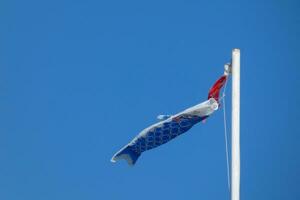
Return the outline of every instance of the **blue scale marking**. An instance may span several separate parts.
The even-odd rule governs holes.
[[[166,122],[164,123],[160,126],[150,130],[146,135],[146,137],[141,136],[134,141],[130,146],[133,151],[139,154],[147,150],[154,148],[163,144],[184,133],[190,129],[194,125],[199,122],[208,117],[208,116],[201,117],[189,115],[183,115],[179,117],[175,120],[173,118],[171,122]]]

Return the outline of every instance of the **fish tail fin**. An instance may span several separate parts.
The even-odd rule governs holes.
[[[141,155],[137,153],[132,150],[129,145],[127,145],[118,152],[112,157],[111,162],[115,162],[122,159],[126,160],[129,165],[134,165],[139,157]]]

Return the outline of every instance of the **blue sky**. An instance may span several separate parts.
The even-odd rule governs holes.
[[[238,47],[242,53],[241,72],[241,198],[261,200],[300,199],[299,110],[300,22],[299,1],[137,1],[78,1],[62,0],[44,1],[30,0],[26,1],[13,0],[1,2],[0,63],[0,122],[0,199],[7,200],[99,199],[124,200],[141,198],[145,200],[160,199],[228,199],[222,111],[217,112],[203,124],[198,124],[186,134],[167,144],[143,154],[134,167],[128,167],[126,162],[110,163],[111,156],[144,128],[156,122],[157,114],[173,114],[204,100],[210,87],[223,71],[223,64],[229,61],[232,49]],[[230,90],[227,90],[227,109],[230,109]]]

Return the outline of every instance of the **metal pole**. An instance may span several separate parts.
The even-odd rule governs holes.
[[[231,174],[231,200],[239,200],[240,198],[240,49],[233,49],[232,52],[232,147]]]

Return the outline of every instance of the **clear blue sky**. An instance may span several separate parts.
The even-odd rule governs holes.
[[[47,1],[29,0],[11,0],[1,2],[0,63],[0,163],[0,200],[35,200],[96,199],[120,200],[141,199],[145,200],[228,199],[222,111],[217,112],[203,124],[198,124],[186,134],[167,144],[142,155],[134,167],[128,167],[124,161],[113,165],[110,161],[111,156],[144,128],[155,122],[157,114],[173,114],[185,108],[205,100],[209,88],[223,71],[223,64],[230,59],[232,48],[239,47],[242,53],[241,114],[241,196],[243,200],[265,200],[300,199],[300,155],[299,144],[300,138],[299,117],[300,28],[299,1],[220,1],[106,1],[92,0],[82,1],[60,0]]]

